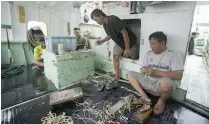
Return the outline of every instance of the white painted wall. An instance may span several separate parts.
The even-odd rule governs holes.
[[[157,31],[162,31],[166,34],[168,39],[167,44],[168,49],[169,49],[180,52],[183,58],[185,59],[187,51],[187,47],[190,35],[193,18],[196,5],[196,1],[189,2],[191,1],[188,1],[184,2],[176,2],[172,4],[160,5],[155,5],[146,7],[145,12],[142,19],[142,39],[144,39],[144,45],[141,45],[140,58],[141,56],[140,63],[142,63],[145,53],[149,50],[150,50],[148,37],[152,32]]]
[[[145,13],[141,14],[137,14],[137,16],[131,16],[131,18],[137,18],[142,20],[141,25],[141,34],[139,34],[144,40],[145,44],[141,45],[140,56],[140,61],[142,61],[145,53],[150,50],[148,42],[148,37],[151,33],[155,31],[160,30],[164,32],[168,35],[168,47],[181,52],[183,57],[186,52],[187,43],[189,39],[190,30],[194,13],[196,2],[191,2],[187,1],[185,2],[175,2],[174,4],[158,5],[154,5],[146,7]],[[78,26],[80,22],[80,11],[73,8],[73,4],[66,5],[65,8],[62,8],[62,11],[43,9],[43,6],[38,8],[36,5],[25,6],[26,24],[19,23],[18,14],[18,10],[17,8],[18,2],[14,2],[14,5],[9,5],[8,2],[1,2],[6,5],[3,6],[6,11],[2,11],[2,18],[4,22],[11,20],[12,28],[12,40],[26,40],[27,22],[30,21],[41,21],[47,24],[48,36],[62,36],[67,35],[67,30],[66,26],[68,21],[70,22],[71,30],[71,36],[74,36],[73,32],[73,28]],[[122,17],[128,17],[130,16],[129,12],[129,8],[125,7],[118,7],[104,10],[107,15],[113,14]],[[101,51],[97,54],[102,56],[108,59],[108,51],[112,51],[114,43],[104,43],[104,46],[98,46]],[[102,28],[101,32],[102,38],[106,36],[106,34]],[[8,10],[8,5],[10,8]],[[11,8],[11,12],[9,11]],[[2,38],[4,37],[2,34]]]
[[[73,31],[74,27],[78,27],[81,22],[80,19],[81,14],[80,16],[80,11],[75,9],[68,8],[68,12],[71,12],[69,13],[68,13],[67,17],[68,15],[71,23],[71,36],[74,36],[74,29]]]
[[[11,25],[11,16],[9,4],[8,2],[2,1],[1,4],[1,24],[6,24]],[[1,38],[2,40],[6,40],[6,30],[5,29],[1,29]],[[8,31],[10,40],[12,40],[12,33],[10,28]]]
[[[189,40],[190,32],[193,19],[194,12],[195,10],[196,2],[192,2],[188,1],[183,2],[179,1],[172,4],[158,5],[147,6],[145,9],[144,13],[140,14],[130,15],[129,12],[129,8],[121,7],[112,8],[108,9],[103,9],[104,12],[108,15],[115,15],[121,18],[132,18],[141,19],[141,29],[141,33],[135,35],[139,35],[142,37],[140,38],[144,40],[144,43],[140,42],[142,43],[140,47],[140,59],[137,61],[128,60],[123,58],[120,62],[120,68],[123,69],[129,70],[138,71],[142,64],[144,57],[144,56],[150,49],[149,42],[148,38],[150,34],[156,31],[163,31],[166,35],[167,33],[168,40],[167,47],[172,50],[174,50],[180,52],[182,56],[185,59],[187,45]],[[100,50],[103,54],[105,54],[104,52],[108,51],[106,47],[104,47],[104,48]],[[110,43],[110,45],[109,49],[113,48],[114,43]],[[106,37],[106,33],[102,33],[102,38]],[[104,61],[108,61],[108,58],[105,59],[103,58]]]
[[[193,16],[193,12],[191,11],[184,11],[180,12],[171,12],[160,14],[162,13],[148,13],[144,15],[144,18],[142,18],[141,37],[144,41],[144,44],[141,44],[140,47],[140,62],[142,65],[144,56],[149,50],[151,50],[149,42],[149,38],[148,40],[150,34],[156,31],[163,31],[167,36],[167,47],[168,49],[180,52],[182,56],[185,59],[187,49],[187,45],[189,40],[190,32]]]
[[[2,15],[1,18],[4,19],[2,22],[7,22],[7,20],[11,22],[12,28],[12,38],[9,38],[16,41],[18,40],[25,41],[26,41],[27,23],[30,21],[38,21],[46,23],[47,26],[48,36],[64,36],[68,35],[67,28],[67,22],[70,22],[71,30],[71,36],[74,36],[73,32],[73,28],[79,24],[80,22],[80,14],[76,13],[75,9],[74,9],[72,4],[70,4],[64,8],[62,8],[62,11],[59,11],[51,9],[45,8],[42,6],[38,6],[35,4],[26,4],[18,2],[13,2],[13,6],[7,2],[1,2],[6,5],[1,8],[7,11],[2,11]],[[25,19],[26,23],[21,23],[19,22],[19,18],[18,5],[20,5],[20,4],[25,6]],[[1,40],[5,39],[5,35],[3,34],[2,33],[2,38]],[[9,12],[9,8],[11,9],[11,13]]]

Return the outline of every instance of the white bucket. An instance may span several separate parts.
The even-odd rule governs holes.
[[[64,50],[64,45],[63,44],[59,44],[58,47],[58,53],[59,55],[63,55],[65,51]]]

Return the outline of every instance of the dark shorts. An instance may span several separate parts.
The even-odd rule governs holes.
[[[139,45],[137,44],[135,45],[130,49],[131,53],[131,59],[139,59]],[[123,54],[124,51],[125,50],[116,44],[115,45],[113,51],[113,55],[120,56]]]

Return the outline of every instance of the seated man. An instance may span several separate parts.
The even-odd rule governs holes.
[[[151,104],[151,100],[150,99],[144,91],[144,90],[151,94],[159,97],[158,101],[154,107],[154,114],[158,115],[164,112],[165,104],[166,100],[173,94],[171,93],[175,91],[175,84],[173,84],[172,80],[181,80],[183,73],[184,68],[183,64],[183,60],[180,54],[179,53],[168,50],[166,46],[167,40],[167,39],[166,35],[162,32],[153,32],[149,37],[149,41],[152,51],[147,52],[144,59],[143,65],[144,66],[140,69],[141,73],[130,71],[132,72],[128,72],[128,78],[132,86],[141,94],[141,98],[136,101],[140,104]]]
[[[42,55],[42,50],[45,49],[45,40],[46,39],[42,38],[40,40],[40,45],[38,45],[38,46],[34,48],[34,59],[33,64],[37,65],[39,67],[44,67],[43,58],[41,57]]]
[[[81,35],[81,33],[80,28],[76,28],[78,27],[74,28],[74,33],[77,38],[77,43],[76,41],[77,46],[76,50],[88,48],[88,43],[87,38]]]

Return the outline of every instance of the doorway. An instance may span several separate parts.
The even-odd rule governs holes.
[[[191,32],[190,40],[188,46],[186,59],[185,64],[183,77],[181,83],[181,88],[187,91],[185,100],[196,105],[204,109],[205,110],[209,111],[209,71],[208,67],[209,63],[208,59],[208,49],[209,41],[208,43],[209,35],[209,20],[207,12],[209,11],[209,2],[197,2],[196,10],[195,10]]]

